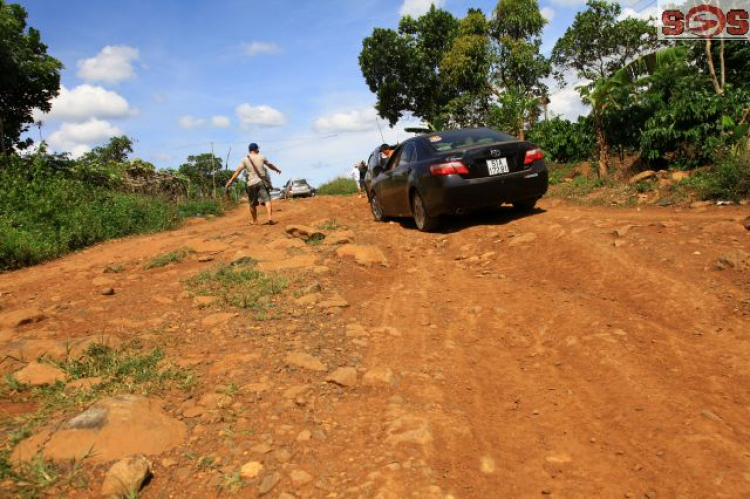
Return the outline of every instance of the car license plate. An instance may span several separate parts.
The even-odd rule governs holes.
[[[496,175],[510,172],[509,169],[506,158],[498,158],[494,159],[487,160],[487,164],[488,170],[489,175]]]

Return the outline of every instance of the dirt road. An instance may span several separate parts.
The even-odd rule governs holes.
[[[534,213],[520,216],[511,209],[449,221],[442,233],[420,234],[407,223],[374,223],[364,200],[348,196],[279,202],[278,225],[250,227],[244,207],[216,220],[196,222],[173,232],[110,242],[51,263],[0,276],[0,315],[31,308],[44,316],[36,323],[6,327],[0,334],[6,352],[23,352],[25,341],[61,342],[103,333],[164,350],[168,361],[193,372],[194,385],[149,395],[163,401],[164,412],[187,426],[185,442],[151,458],[153,478],[140,497],[351,497],[501,498],[506,497],[746,497],[750,496],[750,270],[742,260],[750,250],[750,234],[742,225],[747,207],[673,208],[581,208],[546,199]],[[289,284],[264,313],[198,299],[186,280],[201,271],[245,257],[254,259],[263,273],[281,273]],[[302,245],[284,231],[293,223],[322,228],[328,240]],[[108,463],[83,463],[89,488],[76,489],[76,496],[96,496]],[[39,407],[15,392],[0,398],[0,412],[15,417]],[[183,261],[145,271],[143,263],[181,247],[196,251]],[[31,358],[1,363],[3,373],[13,372]],[[237,476],[247,462],[263,468],[260,472]],[[358,263],[347,252],[375,262]],[[102,287],[113,287],[114,295],[101,295]],[[102,274],[109,265],[121,271]],[[66,492],[69,483],[50,490]]]

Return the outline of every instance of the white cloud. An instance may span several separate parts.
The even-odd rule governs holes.
[[[202,118],[198,118],[191,116],[187,115],[179,118],[178,123],[178,127],[182,129],[193,129],[198,128],[206,124],[206,120]]]
[[[230,128],[231,122],[229,118],[225,116],[218,115],[211,118],[211,125],[216,128]]]
[[[377,114],[376,110],[371,107],[349,111],[337,113],[321,117],[315,120],[313,127],[316,132],[323,133],[358,132],[378,129],[376,124]]]
[[[270,42],[264,42],[255,41],[248,43],[243,43],[242,46],[245,54],[251,57],[261,54],[274,54],[280,52],[280,48],[276,43]]]
[[[139,58],[139,50],[128,46],[105,46],[95,57],[79,61],[77,62],[78,70],[77,75],[81,78],[88,81],[100,81],[112,84],[132,78],[135,74],[132,63]]]
[[[555,116],[560,116],[563,118],[574,121],[580,116],[586,116],[589,112],[589,108],[581,100],[580,95],[575,87],[582,84],[580,81],[575,84],[564,88],[550,95],[550,103],[548,106],[548,110],[550,117]]]
[[[586,1],[587,0],[551,0],[552,3],[563,6],[568,7],[574,7],[581,6],[585,5]]]
[[[543,7],[540,11],[541,15],[546,19],[548,23],[551,23],[555,16],[555,11],[553,8],[549,7]]]
[[[658,5],[654,5],[640,10],[636,10],[630,7],[623,8],[618,20],[622,20],[629,17],[642,20],[654,20],[652,24],[656,25],[656,21],[660,20],[662,9],[660,9]]]
[[[38,111],[34,115],[35,120],[59,119],[65,121],[83,121],[92,118],[122,118],[135,115],[137,111],[131,107],[125,99],[114,91],[107,90],[99,86],[84,84],[69,90],[62,85],[59,95],[51,101],[51,111],[45,115]]]
[[[401,16],[407,16],[418,17],[428,12],[431,5],[435,5],[436,8],[442,8],[445,4],[445,0],[404,0],[404,2],[400,8],[399,12]]]
[[[243,103],[236,108],[236,113],[243,128],[247,128],[252,126],[267,127],[283,126],[287,123],[287,119],[285,115],[279,111],[267,105],[253,106],[247,103]]]
[[[85,122],[81,123],[63,123],[59,129],[50,135],[48,141],[50,145],[54,150],[62,152],[70,152],[73,157],[78,157],[91,149],[92,145],[102,142],[112,137],[122,135],[123,131],[107,122],[99,119],[92,118]]]

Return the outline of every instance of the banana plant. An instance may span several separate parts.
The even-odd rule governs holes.
[[[591,106],[591,113],[599,152],[598,165],[599,176],[603,178],[607,177],[609,166],[609,145],[604,127],[604,114],[610,106],[617,107],[619,106],[614,97],[616,90],[628,89],[635,96],[642,78],[652,74],[658,70],[685,59],[687,52],[683,47],[668,47],[639,57],[618,70],[610,77],[602,77],[588,84],[576,87],[580,94],[583,102]]]

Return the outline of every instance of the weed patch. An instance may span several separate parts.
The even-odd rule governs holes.
[[[180,249],[164,254],[158,256],[147,263],[144,267],[145,270],[162,267],[172,263],[179,263],[195,251],[189,248],[180,248]]]
[[[287,286],[287,280],[277,276],[267,275],[246,266],[233,267],[221,265],[213,270],[205,271],[189,279],[187,284],[195,294],[206,296],[218,296],[225,304],[240,308],[262,311],[272,307],[271,298],[281,293]]]

